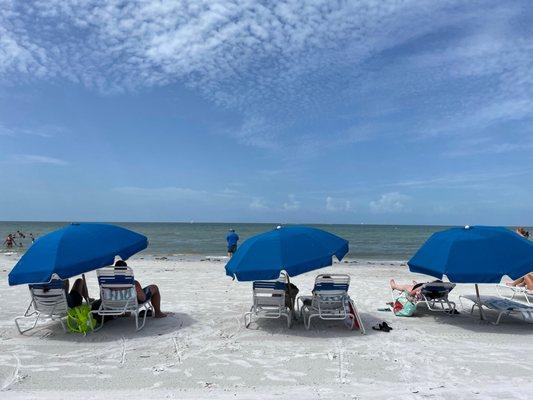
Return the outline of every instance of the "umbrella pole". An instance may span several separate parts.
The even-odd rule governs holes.
[[[484,320],[484,318],[482,308],[479,291],[478,284],[475,284],[476,293],[477,297],[479,311],[480,315],[480,319],[483,320]]]

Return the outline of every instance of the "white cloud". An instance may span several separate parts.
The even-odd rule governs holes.
[[[435,133],[480,129],[496,122],[531,117],[533,78],[532,41],[514,20],[524,15],[524,2],[466,3],[462,1],[396,0],[365,0],[349,2],[333,2],[326,0],[273,2],[213,0],[181,1],[105,2],[101,3],[60,0],[43,0],[32,2],[0,0],[0,80],[7,84],[22,80],[46,79],[65,80],[107,92],[182,83],[196,90],[213,103],[241,112],[243,125],[231,135],[245,145],[277,150],[283,140],[293,147],[308,146],[302,152],[311,152],[325,143],[311,134],[305,143],[291,139],[298,116],[329,115],[330,108],[356,93],[377,93],[376,84],[390,87],[396,100],[386,106],[392,108],[417,95],[458,80],[491,79],[468,96],[451,97],[447,103],[443,98],[435,109],[435,121],[421,121],[420,132]],[[420,39],[445,30],[453,30],[455,34],[427,50],[416,50],[412,56],[388,59],[377,68],[364,68],[375,58]],[[359,126],[332,136],[339,145],[366,140],[375,133]]]
[[[257,198],[253,198],[249,205],[249,208],[256,211],[265,211],[269,209],[269,208],[265,202],[264,199],[255,197]]]
[[[295,211],[300,209],[300,201],[296,200],[296,198],[294,194],[289,194],[288,197],[288,201],[284,202],[283,205],[283,209],[286,211]]]
[[[378,213],[392,213],[405,212],[410,211],[407,204],[411,199],[411,197],[397,192],[390,192],[381,195],[378,200],[372,201],[369,204],[371,211]]]
[[[47,164],[60,166],[64,166],[69,165],[67,161],[57,158],[47,156],[30,154],[16,154],[11,157],[12,161],[17,163],[24,164]]]
[[[333,212],[346,211],[352,211],[352,206],[351,201],[347,200],[337,199],[327,195],[326,200],[326,210],[329,211]]]

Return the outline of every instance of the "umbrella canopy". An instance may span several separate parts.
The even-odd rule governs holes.
[[[292,226],[293,227],[280,227],[276,229],[250,238],[244,242],[226,265],[226,274],[236,278],[240,281],[265,280],[277,279],[281,271],[285,270],[290,277],[319,268],[332,265],[332,258],[334,254],[340,261],[348,253],[348,241],[330,233],[316,228]]]
[[[145,236],[121,227],[107,224],[85,223],[74,223],[39,238],[22,257],[9,274],[9,285],[50,282],[53,274],[58,275],[61,279],[65,279],[112,264],[116,255],[126,259],[147,247],[148,241]]]
[[[460,227],[434,233],[408,262],[410,271],[430,275],[441,279],[445,274],[451,282],[460,283],[499,283],[504,275],[516,279],[525,275],[533,270],[533,243],[519,235],[503,227],[473,226]]]

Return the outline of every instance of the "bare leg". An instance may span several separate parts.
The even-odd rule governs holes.
[[[156,285],[149,285],[150,290],[152,294],[151,301],[152,305],[154,308],[156,318],[162,318],[168,316],[160,310],[160,306],[161,298],[160,294],[159,289]],[[135,284],[138,301],[142,304],[146,300],[146,296],[141,286],[138,281],[135,281]]]
[[[87,299],[88,297],[88,291],[84,281],[80,278],[78,278],[75,282],[72,287],[72,291],[75,291],[79,293],[82,297],[82,298]]]
[[[397,284],[394,279],[391,279],[390,282],[390,287],[394,290],[405,291],[403,290],[410,292],[413,290],[413,285],[406,284],[402,285],[403,284]]]
[[[139,303],[144,303],[146,299],[145,293],[144,292],[139,282],[137,281],[135,281],[135,285],[137,297]]]
[[[514,281],[510,282],[506,282],[506,285],[509,286],[524,286],[525,277],[522,277]]]
[[[151,301],[155,311],[155,317],[158,318],[162,318],[167,316],[166,314],[161,311],[160,307],[161,299],[160,292],[158,286],[154,285],[150,285],[149,287],[152,294]]]
[[[531,273],[527,275],[524,278],[525,287],[529,290],[533,290],[533,274]]]

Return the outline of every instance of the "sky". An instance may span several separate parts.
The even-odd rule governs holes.
[[[273,222],[324,223],[533,225],[533,1],[396,1],[378,0],[344,1],[111,1],[107,2],[58,0],[34,1],[0,0],[0,220]]]

